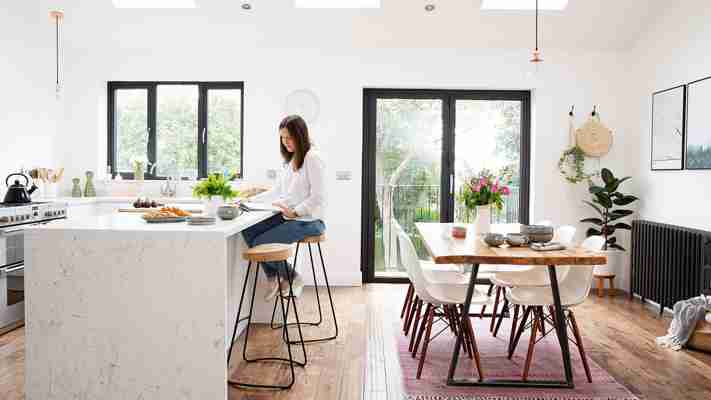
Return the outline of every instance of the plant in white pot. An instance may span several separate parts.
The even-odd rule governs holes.
[[[475,223],[477,234],[487,234],[490,230],[490,225],[492,208],[497,212],[502,211],[504,204],[504,197],[510,194],[509,186],[511,179],[511,175],[506,168],[496,175],[489,170],[485,169],[480,172],[472,176],[465,179],[458,195],[458,199],[469,212],[475,212]]]
[[[635,196],[625,194],[619,191],[620,185],[631,177],[616,178],[609,169],[603,168],[600,175],[603,181],[601,186],[593,184],[589,187],[589,191],[593,196],[592,202],[584,201],[597,212],[598,217],[586,218],[580,222],[596,225],[587,230],[587,236],[603,236],[605,240],[604,250],[608,252],[608,264],[604,266],[596,266],[595,275],[604,275],[617,274],[626,254],[626,249],[620,245],[614,233],[623,230],[630,231],[632,226],[621,220],[633,214],[633,210],[622,208],[638,200]]]
[[[204,199],[205,210],[204,211],[205,215],[212,216],[216,216],[217,212],[217,209],[227,201],[238,196],[239,192],[235,191],[232,187],[229,181],[226,180],[222,174],[212,174],[214,175],[209,175],[207,179],[201,181],[194,186],[193,191],[193,196],[199,198]]]

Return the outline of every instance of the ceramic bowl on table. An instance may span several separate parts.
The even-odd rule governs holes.
[[[524,246],[528,245],[529,241],[529,237],[524,234],[520,233],[510,233],[505,237],[506,243],[510,246],[517,247]]]
[[[525,225],[521,227],[521,234],[526,235],[531,243],[544,243],[549,242],[553,239],[554,235],[554,229],[552,226],[536,225]]]
[[[220,219],[225,220],[230,220],[234,219],[239,216],[241,211],[238,206],[232,205],[224,205],[217,208],[217,215]]]
[[[497,233],[487,233],[484,237],[484,242],[488,245],[492,247],[497,247],[502,245],[506,242],[505,238],[506,239],[504,235]]]

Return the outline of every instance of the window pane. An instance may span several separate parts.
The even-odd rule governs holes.
[[[240,173],[241,137],[241,89],[210,89],[208,93],[208,141],[207,145],[208,159],[208,172],[222,172],[226,169],[231,174]]]
[[[497,172],[505,167],[512,172],[511,195],[504,197],[504,207],[500,214],[492,213],[492,223],[515,223],[519,221],[520,166],[521,144],[521,117],[522,103],[518,101],[463,100],[456,100],[455,156],[455,193],[458,193],[464,176],[486,169]],[[473,218],[459,203],[455,201],[455,221],[469,221]]]
[[[375,249],[375,276],[380,277],[406,276],[404,267],[400,263],[395,230],[398,225],[409,234],[420,258],[425,259],[429,256],[423,242],[415,226],[416,222],[440,221],[441,154],[442,150],[443,122],[442,118],[443,102],[438,99],[377,99],[376,120],[376,184]]]
[[[116,146],[116,169],[120,172],[132,172],[133,168],[131,164],[131,159],[143,158],[147,157],[148,141],[147,121],[148,97],[148,93],[147,89],[121,89],[115,91],[115,96]]]
[[[191,176],[197,176],[198,166],[198,144],[197,140],[198,134],[198,101],[199,93],[197,85],[158,85],[157,90],[157,150],[156,161],[158,165],[156,174],[164,176],[172,175]]]

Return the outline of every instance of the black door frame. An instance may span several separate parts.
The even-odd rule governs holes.
[[[455,90],[364,88],[363,93],[362,212],[361,223],[361,270],[363,283],[406,283],[410,281],[406,278],[376,277],[374,269],[374,232],[375,228],[374,219],[376,210],[375,191],[371,189],[375,186],[376,148],[376,99],[391,98],[420,99],[442,99],[442,109],[443,122],[441,188],[451,188],[451,175],[454,171],[454,160],[456,111],[455,102],[459,100],[502,100],[521,101],[522,105],[521,123],[520,194],[519,222],[526,224],[529,222],[530,194],[531,128],[531,92],[527,90]],[[454,217],[454,198],[448,189],[440,193],[450,193],[450,195],[442,195],[440,199],[440,222],[452,221]]]

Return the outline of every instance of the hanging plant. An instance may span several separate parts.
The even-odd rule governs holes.
[[[559,160],[558,165],[559,171],[568,182],[575,184],[585,181],[590,182],[592,177],[596,176],[598,174],[589,174],[585,172],[585,155],[581,148],[577,146],[573,146],[573,147],[565,151]]]

